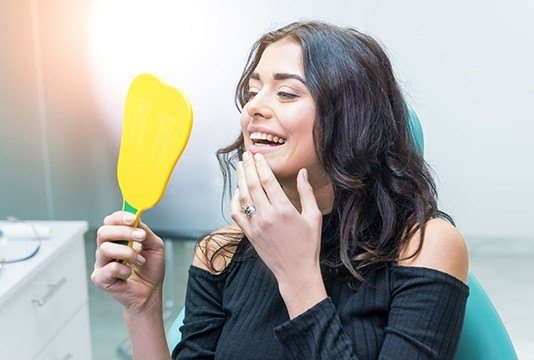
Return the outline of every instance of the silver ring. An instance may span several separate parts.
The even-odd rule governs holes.
[[[242,205],[242,212],[249,218],[253,217],[252,216],[256,211],[256,210],[255,206],[251,203],[244,205]]]

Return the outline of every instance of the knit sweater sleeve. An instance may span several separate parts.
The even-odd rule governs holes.
[[[181,339],[172,352],[171,359],[214,359],[217,345],[219,337],[226,319],[226,315],[222,308],[222,294],[224,287],[226,278],[231,268],[235,262],[231,262],[220,274],[215,274],[191,264],[188,273],[188,278],[185,299],[185,312],[183,324],[179,329],[181,333]]]
[[[453,359],[458,345],[464,318],[467,298],[469,294],[469,287],[458,279],[446,273],[430,268],[400,266],[392,264],[390,281],[391,303],[384,338],[379,356],[381,360],[404,359]],[[368,339],[351,339],[343,327],[332,299],[328,297],[300,315],[274,328],[274,333],[292,359],[364,359],[357,354],[353,342],[366,341]]]
[[[444,272],[431,268],[391,265],[392,271],[392,298],[385,335],[379,358],[384,360],[391,359],[454,359],[459,342],[464,320],[467,300],[469,293],[469,287],[459,279]]]

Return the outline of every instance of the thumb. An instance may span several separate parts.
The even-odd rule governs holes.
[[[313,190],[313,189],[307,178],[308,174],[306,168],[302,168],[299,172],[297,178],[297,187],[300,198],[301,205],[302,209],[302,214],[313,213],[317,212],[319,210]]]
[[[154,248],[158,248],[162,245],[162,240],[144,223],[143,223],[140,218],[137,227],[145,231],[146,233],[146,237],[142,244],[144,249]]]

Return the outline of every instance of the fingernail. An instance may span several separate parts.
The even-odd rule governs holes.
[[[308,181],[308,177],[307,170],[305,167],[303,173],[304,180]]]
[[[245,151],[243,155],[243,159],[246,161],[248,161],[250,157],[250,153],[247,151]]]
[[[146,261],[146,260],[143,256],[139,255],[138,254],[138,258],[137,256],[139,262],[141,265],[145,263]]]
[[[143,230],[134,230],[132,233],[132,235],[134,238],[141,239],[144,237],[145,233]]]
[[[127,213],[123,216],[123,220],[128,223],[130,223],[134,221],[136,217],[135,216],[135,215],[131,213]]]
[[[255,160],[258,161],[261,159],[261,155],[260,153],[256,153],[254,156]]]

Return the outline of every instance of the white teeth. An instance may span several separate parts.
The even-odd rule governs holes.
[[[250,134],[250,138],[253,140],[259,139],[266,140],[273,142],[277,142],[278,143],[283,144],[287,141],[286,140],[269,134],[258,132],[254,132]]]

